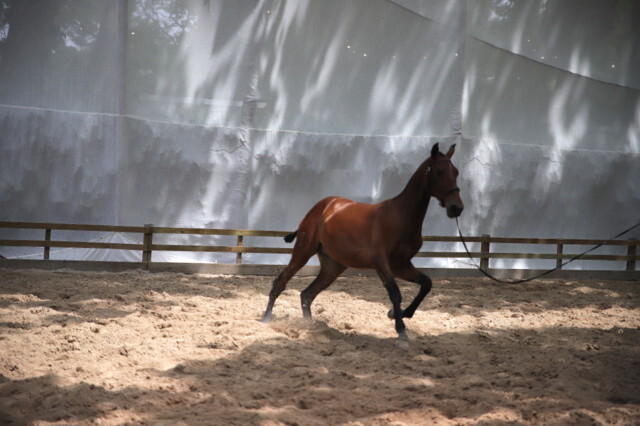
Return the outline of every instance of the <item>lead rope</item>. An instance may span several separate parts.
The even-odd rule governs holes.
[[[482,269],[474,260],[468,248],[460,229],[458,218],[456,216],[456,224],[461,241],[470,259],[475,267],[485,276],[497,282],[509,284],[518,284],[528,282],[540,278],[560,269],[564,266],[593,251],[611,241],[629,232],[639,226],[640,226],[640,222],[630,227],[607,240],[604,240],[588,250],[575,256],[552,269],[529,278],[517,280],[501,280],[492,275],[487,271]]]

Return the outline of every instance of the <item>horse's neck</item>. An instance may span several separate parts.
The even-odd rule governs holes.
[[[431,195],[426,187],[427,183],[427,179],[425,179],[425,175],[430,163],[430,160],[423,162],[413,175],[401,193],[397,196],[390,200],[398,210],[399,214],[405,217],[406,224],[413,228],[417,228],[421,231],[423,221],[428,208]]]

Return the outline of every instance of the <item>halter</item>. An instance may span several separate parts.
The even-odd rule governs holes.
[[[444,198],[445,198],[452,193],[457,191],[458,192],[460,191],[459,187],[456,186],[444,191],[442,196],[443,200],[439,200],[441,205],[444,206]],[[429,175],[431,171],[431,166],[434,164],[442,163],[447,162],[451,163],[451,160],[447,159],[442,159],[431,162],[430,164],[427,168],[425,174],[425,175]],[[440,185],[434,177],[434,181],[436,181],[436,183],[440,188]]]

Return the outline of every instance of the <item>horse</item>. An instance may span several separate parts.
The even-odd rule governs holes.
[[[308,261],[312,256],[317,254],[320,262],[320,272],[311,284],[300,293],[303,318],[312,319],[311,304],[319,293],[330,286],[348,267],[375,270],[387,291],[393,307],[388,313],[389,318],[395,320],[395,329],[398,334],[397,347],[407,351],[410,345],[403,318],[411,318],[432,287],[431,279],[414,267],[411,260],[422,246],[422,226],[431,197],[435,197],[445,209],[448,217],[455,218],[461,214],[464,208],[456,181],[459,172],[451,160],[455,150],[455,144],[451,146],[446,154],[441,153],[437,143],[432,147],[430,155],[416,170],[400,194],[377,204],[366,204],[335,196],[325,198],[316,203],[301,221],[296,231],[284,236],[285,241],[290,243],[296,239],[290,262],[274,280],[269,295],[268,303],[262,321],[266,323],[270,321],[274,304],[288,282]],[[401,306],[402,297],[395,278],[419,284],[419,290],[413,301],[403,310]]]

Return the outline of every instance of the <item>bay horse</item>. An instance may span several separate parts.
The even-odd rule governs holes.
[[[456,181],[459,172],[450,160],[455,152],[455,143],[446,154],[440,153],[437,142],[432,148],[430,155],[417,169],[401,193],[395,197],[376,204],[366,204],[339,197],[324,198],[312,207],[300,223],[296,231],[284,237],[287,243],[297,238],[289,264],[273,281],[262,322],[270,322],[274,304],[288,282],[308,261],[313,255],[318,254],[321,268],[318,275],[312,283],[300,293],[303,317],[311,319],[311,304],[319,293],[330,286],[347,267],[375,270],[387,291],[392,304],[388,317],[395,320],[395,328],[398,334],[397,347],[408,351],[408,338],[403,318],[411,318],[433,285],[430,278],[415,268],[411,261],[422,245],[422,226],[431,197],[435,197],[446,210],[447,216],[451,218],[459,217],[464,208]],[[401,310],[401,294],[395,278],[417,283],[420,287],[416,296],[407,308]]]

